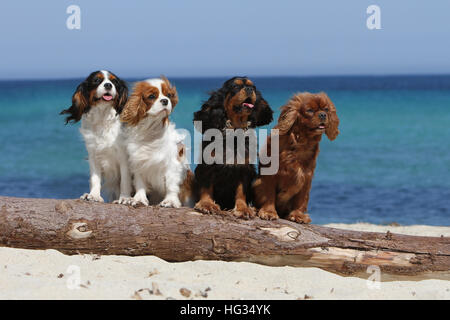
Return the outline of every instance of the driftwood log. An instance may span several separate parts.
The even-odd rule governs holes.
[[[154,255],[170,262],[202,260],[247,261],[272,266],[315,267],[343,275],[369,278],[368,266],[380,267],[382,281],[397,280],[417,280],[431,278],[450,279],[450,237],[422,237],[394,234],[350,231],[314,225],[301,225],[286,220],[264,221],[258,218],[246,221],[225,215],[202,215],[189,208],[171,209],[152,207],[135,208],[121,205],[94,203],[77,200],[64,200],[0,197],[0,246],[30,249],[55,249],[68,255],[89,253],[104,255]]]

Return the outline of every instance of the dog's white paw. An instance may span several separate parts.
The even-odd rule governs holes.
[[[79,198],[82,200],[94,202],[98,202],[103,203],[104,201],[104,199],[99,195],[93,195],[89,193],[85,193]]]
[[[177,198],[165,198],[160,204],[161,207],[174,208],[179,208],[181,207],[181,203],[179,199]]]
[[[133,198],[129,197],[121,197],[117,200],[113,201],[114,204],[131,205],[133,201]]]
[[[135,197],[133,198],[132,198],[129,204],[135,207],[143,205],[145,206],[149,206],[149,200],[143,197]]]

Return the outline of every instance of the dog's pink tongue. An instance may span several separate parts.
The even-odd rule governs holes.
[[[249,107],[247,108],[252,108],[255,106],[253,104],[247,103],[243,103],[243,105]]]
[[[110,95],[103,95],[103,99],[107,101],[113,100],[111,99],[114,98]]]

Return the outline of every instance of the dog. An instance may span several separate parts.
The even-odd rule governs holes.
[[[101,195],[102,179],[109,198],[117,203],[126,204],[131,196],[131,182],[126,151],[121,136],[121,125],[119,116],[127,100],[128,94],[127,84],[110,71],[100,70],[91,73],[77,88],[72,98],[72,105],[67,109],[63,110],[60,114],[68,114],[65,120],[66,124],[70,122],[75,123],[81,121],[80,131],[84,139],[88,155],[90,171],[90,192],[80,196],[84,200],[98,202],[105,202]]]
[[[195,206],[196,210],[206,214],[214,214],[223,213],[221,209],[230,210],[231,214],[239,218],[255,218],[255,212],[248,204],[252,202],[251,193],[251,187],[253,180],[257,177],[255,166],[248,162],[247,156],[248,150],[246,150],[246,161],[242,165],[235,161],[231,165],[227,162],[210,164],[202,163],[198,164],[195,170],[194,192],[198,201]],[[270,123],[273,118],[273,112],[251,80],[246,77],[233,77],[225,82],[219,90],[212,92],[209,99],[202,105],[201,110],[194,113],[194,122],[201,121],[201,133],[203,134],[209,129],[219,129],[225,138],[226,131],[240,129],[245,130],[258,127]],[[209,142],[203,141],[203,151]],[[248,149],[247,142],[245,148]],[[234,148],[236,152],[236,143]]]
[[[177,132],[174,124],[169,121],[169,117],[178,102],[178,95],[175,87],[170,83],[168,79],[162,76],[161,78],[150,79],[136,83],[134,89],[127,102],[121,115],[121,121],[125,123],[125,138],[131,171],[134,178],[134,187],[136,192],[131,203],[132,206],[158,204],[164,207],[172,207],[177,208],[183,205],[189,206],[191,200],[193,175],[186,161],[186,149],[183,143],[184,136]],[[150,201],[146,195],[150,194]]]
[[[326,94],[322,92],[317,94],[305,93],[298,94],[291,98],[289,102],[281,108],[278,124],[273,128],[279,130],[279,171],[273,175],[260,175],[253,184],[255,199],[255,205],[259,209],[258,216],[263,219],[270,220],[276,219],[280,216],[299,223],[311,223],[311,218],[307,212],[310,190],[319,151],[319,144],[324,132],[331,141],[339,135],[339,121],[334,104]],[[269,136],[266,145],[267,150],[271,150],[271,136]]]

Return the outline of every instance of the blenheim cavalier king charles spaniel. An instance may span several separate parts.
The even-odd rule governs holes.
[[[310,223],[311,219],[307,213],[310,189],[316,164],[316,160],[319,153],[319,143],[324,132],[330,140],[334,140],[339,134],[338,126],[339,122],[334,105],[325,93],[314,94],[308,93],[302,93],[294,96],[287,104],[282,107],[278,123],[274,128],[279,130],[279,171],[273,175],[260,175],[254,184],[255,204],[259,209],[258,216],[263,219],[271,220],[276,219],[280,216],[299,223]],[[266,148],[270,153],[271,136],[267,141]]]
[[[234,150],[235,159],[230,162],[215,163],[209,164],[201,163],[196,167],[194,189],[198,201],[194,208],[205,214],[226,213],[220,209],[229,209],[234,216],[241,218],[250,218],[256,215],[252,208],[247,205],[251,200],[251,185],[256,176],[255,166],[249,163],[247,155],[248,151],[248,142],[245,147],[246,151],[244,164],[239,164],[236,159],[238,144],[234,143]],[[208,100],[202,105],[201,110],[194,113],[194,121],[201,121],[201,131],[203,135],[207,129],[217,129],[222,132],[223,140],[223,152],[225,156],[225,142],[228,129],[232,130],[253,128],[271,123],[273,112],[251,80],[245,77],[235,77],[226,81],[220,89],[213,92]],[[203,140],[203,150],[210,143]],[[212,157],[216,156],[211,152]]]
[[[131,178],[129,172],[126,152],[121,134],[122,129],[119,116],[127,100],[128,93],[127,84],[111,72],[102,70],[93,72],[78,86],[72,98],[72,105],[67,109],[62,111],[61,114],[67,114],[66,123],[82,121],[80,131],[84,139],[88,154],[90,170],[90,192],[83,195],[80,198],[89,201],[103,202],[101,191],[102,179],[109,198],[118,203],[128,204],[131,196]]]
[[[164,76],[160,79],[149,79],[137,83],[125,106],[120,118],[126,125],[124,129],[127,151],[129,159],[130,169],[134,177],[135,194],[131,206],[155,204],[159,203],[161,206],[178,208],[182,205],[189,205],[191,200],[191,186],[193,179],[193,174],[190,170],[186,160],[185,147],[182,142],[185,136],[177,132],[174,124],[169,121],[169,116],[178,102],[177,89]]]

